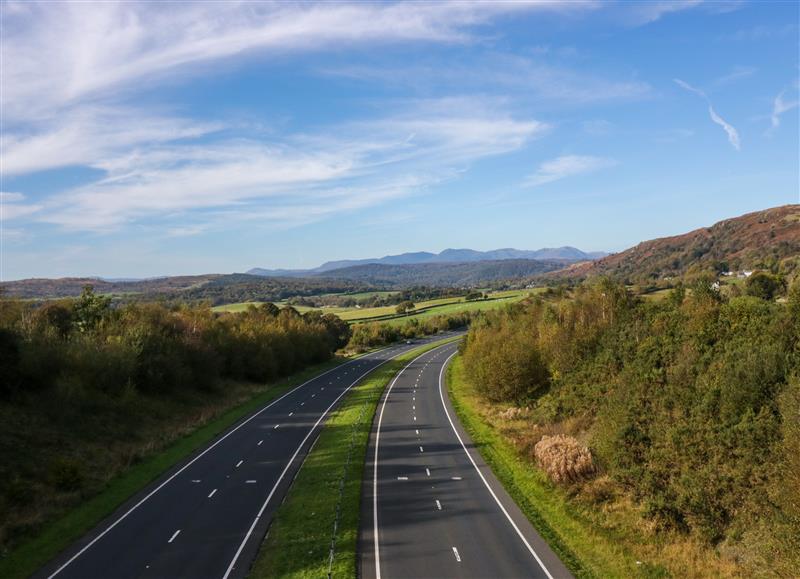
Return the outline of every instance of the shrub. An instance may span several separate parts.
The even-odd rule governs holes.
[[[534,455],[538,464],[553,482],[560,483],[573,483],[591,477],[596,471],[591,452],[585,447],[579,444],[574,437],[563,435],[545,436],[534,446]]]

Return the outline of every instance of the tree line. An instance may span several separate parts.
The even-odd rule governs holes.
[[[134,303],[112,308],[110,298],[98,295],[88,286],[78,299],[61,300],[34,307],[24,301],[0,300],[0,362],[4,375],[0,395],[7,398],[26,391],[40,391],[69,384],[76,388],[101,391],[110,394],[129,388],[152,394],[186,388],[209,389],[221,378],[267,381],[292,373],[308,365],[329,359],[335,351],[348,343],[350,336],[349,326],[336,316],[314,312],[302,316],[292,308],[279,309],[271,302],[236,314],[216,315],[206,306],[167,306],[151,303]]]
[[[725,299],[708,280],[699,280],[692,288],[678,287],[663,301],[636,299],[623,285],[604,279],[481,316],[471,327],[463,351],[465,367],[478,392],[492,403],[530,407],[531,432],[565,431],[587,441],[601,474],[609,476],[618,491],[630,495],[653,527],[684,533],[710,545],[750,545],[739,552],[756,552],[774,562],[776,570],[787,573],[800,567],[800,283],[795,283],[782,304],[771,299],[780,288],[767,277],[758,276],[749,283],[742,295]]]

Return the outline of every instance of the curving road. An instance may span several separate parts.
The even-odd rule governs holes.
[[[128,502],[93,531],[42,569],[36,577],[104,579],[182,577],[212,578],[243,577],[248,571],[275,510],[282,500],[297,470],[317,435],[327,414],[353,385],[378,366],[424,343],[442,339],[452,334],[445,334],[380,350],[338,366],[295,388],[241,421],[203,449],[167,473]]]
[[[446,366],[456,351],[457,344],[448,344],[417,357],[398,374],[383,395],[373,427],[366,463],[360,535],[360,576],[367,579],[470,577],[474,578],[537,577],[554,578],[571,577],[570,573],[530,524],[484,462],[459,424],[443,383]]]

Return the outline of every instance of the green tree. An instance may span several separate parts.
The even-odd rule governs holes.
[[[411,300],[407,300],[400,303],[396,306],[396,312],[399,314],[406,314],[415,309],[415,304]]]
[[[765,272],[758,272],[751,275],[746,282],[746,291],[747,295],[758,297],[765,300],[770,300],[774,299],[776,295],[782,291],[783,285],[781,281],[775,276]]]
[[[89,285],[84,287],[81,295],[75,303],[73,307],[75,324],[81,332],[85,332],[93,330],[110,309],[111,298],[106,296],[101,296],[94,293],[93,286]]]

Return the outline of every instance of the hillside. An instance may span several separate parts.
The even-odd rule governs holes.
[[[629,249],[593,262],[574,265],[561,272],[550,274],[546,277],[568,277],[573,278],[603,275],[634,281],[654,280],[684,275],[688,273],[734,271],[767,268],[783,263],[785,268],[792,272],[796,266],[792,262],[800,256],[800,205],[788,205],[751,213],[719,222],[709,227],[699,229],[680,235],[645,241]]]
[[[500,280],[520,279],[547,272],[561,269],[569,262],[557,260],[508,259],[502,260],[459,263],[439,263],[394,265],[380,264],[368,264],[339,269],[319,275],[334,275],[338,278],[384,287],[424,286],[455,287],[474,286]]]
[[[209,274],[196,276],[182,276],[132,281],[109,281],[91,278],[32,279],[0,283],[0,289],[6,296],[27,299],[48,299],[78,296],[86,285],[92,285],[97,293],[110,294],[123,299],[139,299],[172,301],[183,300],[208,300],[214,305],[225,303],[249,301],[279,301],[290,297],[316,295],[327,293],[355,292],[373,289],[368,285],[357,281],[323,278],[295,278],[263,277],[244,274]]]

